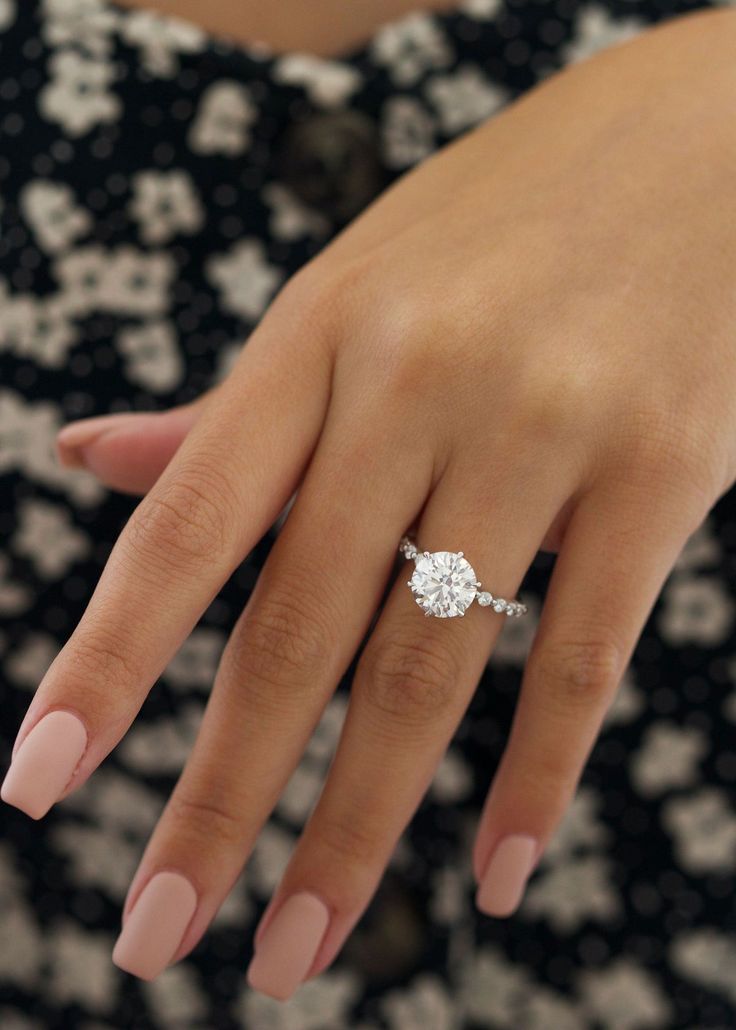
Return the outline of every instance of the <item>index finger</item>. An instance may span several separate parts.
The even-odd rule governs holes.
[[[329,396],[330,362],[324,341],[295,332],[294,309],[285,301],[273,306],[244,349],[228,380],[219,389],[219,404],[209,405],[153,488],[136,508],[115,544],[82,619],[40,683],[17,735],[11,766],[0,790],[2,799],[39,819],[58,799],[81,784],[127,731],[149,690],[233,570],[274,521],[294,491],[318,437]]]

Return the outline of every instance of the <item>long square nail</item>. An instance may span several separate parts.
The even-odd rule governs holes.
[[[517,834],[505,836],[496,847],[480,882],[476,896],[476,905],[484,914],[500,917],[511,915],[520,902],[531,869],[537,842],[533,836]]]
[[[87,734],[82,721],[70,712],[55,710],[47,714],[34,726],[23,740],[14,757],[0,789],[0,799],[16,807],[35,819],[41,818],[60,797],[72,776],[85,750],[87,742]]]
[[[279,1000],[287,1000],[302,982],[311,967],[328,925],[329,915],[328,909],[320,899],[308,892],[300,892],[291,896],[280,908],[268,925],[260,941],[247,971],[247,981],[252,988]]]
[[[152,980],[166,967],[176,953],[195,910],[197,902],[196,892],[190,881],[183,875],[172,871],[162,871],[153,876],[142,891],[127,918],[113,950],[112,960],[120,968],[145,980]]]

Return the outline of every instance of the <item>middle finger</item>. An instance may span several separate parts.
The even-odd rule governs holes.
[[[323,710],[373,618],[394,559],[396,538],[415,517],[428,492],[432,466],[429,449],[422,456],[413,440],[414,459],[409,470],[398,467],[406,448],[397,446],[398,433],[391,434],[392,446],[382,446],[375,430],[357,429],[332,419],[329,423],[293,506],[223,654],[195,747],[148,845],[127,896],[123,930],[112,957],[119,966],[149,980],[174,958],[183,956],[195,944],[237,877],[260,829],[277,800]],[[402,490],[394,489],[401,476]]]

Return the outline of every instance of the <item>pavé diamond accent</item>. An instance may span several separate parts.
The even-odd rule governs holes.
[[[415,570],[409,582],[417,602],[427,614],[439,617],[451,617],[462,616],[477,594],[477,577],[470,563],[459,553],[442,551],[432,553],[426,552],[416,557]]]

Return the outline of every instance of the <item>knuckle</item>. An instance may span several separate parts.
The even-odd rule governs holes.
[[[536,367],[519,376],[524,380],[518,387],[519,397],[514,410],[505,411],[509,432],[520,439],[530,441],[535,445],[552,442],[558,444],[574,440],[579,435],[581,423],[585,416],[585,407],[582,399],[586,391],[586,385],[581,384],[574,376],[563,374],[563,368],[551,369],[547,366],[545,375],[538,375]]]
[[[719,464],[720,449],[712,431],[700,412],[689,416],[682,405],[653,401],[645,411],[635,411],[629,415],[623,435],[623,461],[627,477],[645,484],[649,490],[658,487],[668,493],[673,488],[681,492],[684,486],[709,493],[715,489],[722,470]]]
[[[465,325],[460,325],[456,307],[447,306],[437,294],[428,295],[426,291],[411,294],[387,286],[386,273],[378,276],[373,268],[362,269],[359,265],[348,270],[347,282],[340,281],[339,292],[350,299],[350,335],[370,342],[372,356],[370,373],[376,386],[376,394],[384,398],[387,404],[426,405],[427,392],[431,392],[435,403],[450,406],[453,402],[445,397],[448,375],[463,384],[477,368],[479,360],[478,348],[473,346],[472,334]]]
[[[214,801],[211,795],[198,794],[188,791],[177,790],[171,795],[168,805],[169,813],[176,825],[177,834],[188,832],[199,839],[226,845],[236,845],[241,842],[244,834],[244,822],[225,806]]]
[[[426,392],[429,379],[434,374],[439,375],[445,363],[442,359],[440,367],[434,363],[429,345],[424,347],[415,343],[413,334],[418,335],[417,329],[410,329],[402,333],[395,322],[393,327],[382,335],[381,345],[388,358],[383,363],[383,386],[382,393],[396,403],[410,404]]]
[[[431,392],[434,404],[451,404],[449,398],[445,400],[447,378],[451,377],[458,383],[465,383],[464,357],[465,341],[461,330],[456,325],[453,332],[443,331],[440,316],[434,314],[434,309],[429,300],[420,307],[420,298],[401,298],[397,296],[391,299],[389,316],[380,322],[375,344],[379,359],[376,363],[376,373],[381,379],[381,392],[392,402],[401,406],[426,405],[427,392]],[[447,347],[447,338],[453,336],[453,347]]]
[[[601,637],[582,640],[576,640],[565,638],[544,643],[536,656],[530,656],[529,667],[529,678],[536,684],[535,699],[547,707],[564,714],[570,710],[596,708],[612,693],[622,672],[620,650],[613,641]]]
[[[586,370],[573,364],[564,353],[558,354],[555,348],[557,338],[552,335],[550,345],[550,360],[538,362],[523,362],[516,351],[503,355],[500,371],[507,385],[497,402],[497,429],[503,446],[526,449],[530,453],[548,452],[562,448],[568,453],[581,453],[581,438],[590,446],[594,439],[590,429],[600,417],[599,393]],[[495,348],[494,357],[501,349]]]
[[[338,271],[325,268],[323,259],[304,266],[287,281],[271,306],[269,317],[283,319],[285,324],[298,328],[300,335],[316,341],[325,340],[332,337],[332,331],[342,318],[346,303],[351,295],[347,281],[350,276],[349,268]]]
[[[132,655],[117,641],[97,630],[75,640],[70,654],[73,658],[78,677],[82,676],[94,683],[103,683],[114,688],[130,687],[139,683],[139,673]]]
[[[458,664],[450,650],[444,646],[418,636],[411,640],[389,636],[368,647],[362,656],[359,668],[360,691],[366,702],[372,709],[395,722],[415,727],[435,723],[443,717],[456,701],[458,674]]]
[[[231,501],[223,495],[222,487],[215,484],[212,478],[198,473],[179,478],[161,490],[152,492],[141,503],[131,517],[128,531],[130,544],[137,554],[153,558],[155,568],[162,562],[178,567],[189,568],[193,564],[211,563],[224,550],[231,519],[230,515]]]
[[[333,633],[328,630],[328,618],[323,607],[319,612],[303,605],[296,592],[290,592],[286,587],[278,588],[271,587],[262,600],[245,613],[241,624],[223,653],[223,664],[226,674],[247,682],[249,698],[261,687],[268,688],[266,698],[274,699],[272,688],[295,688],[302,692],[309,690],[309,683],[320,683],[320,674],[326,667],[334,653]]]

